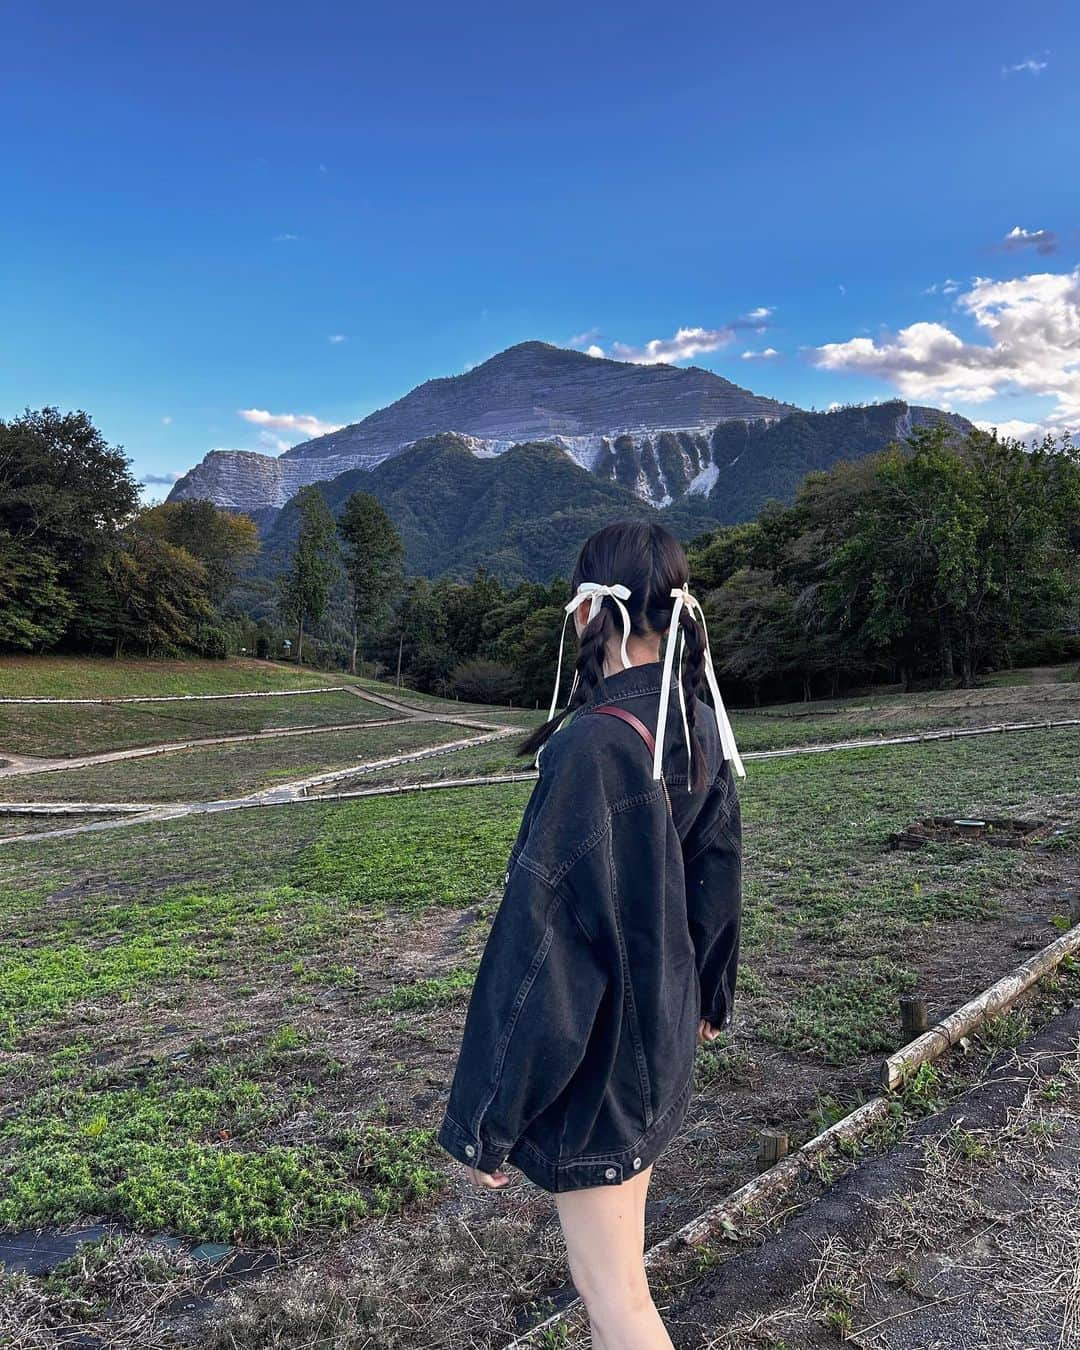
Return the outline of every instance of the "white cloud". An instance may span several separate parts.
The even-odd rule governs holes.
[[[679,328],[673,337],[665,339],[653,339],[638,347],[618,342],[613,342],[609,353],[612,358],[634,364],[647,364],[670,363],[690,359],[699,354],[711,352],[729,344],[735,337],[734,329],[730,326],[718,329],[708,329],[700,327]],[[603,353],[597,347],[591,354]]]
[[[1007,75],[1017,73],[1029,73],[1036,76],[1047,68],[1048,62],[1038,60],[1034,58],[1029,58],[1021,62],[1011,65],[1002,67],[1002,74]]]
[[[888,380],[909,400],[945,399],[951,402],[983,403],[1007,391],[1056,399],[1050,421],[1065,425],[1080,426],[1080,270],[1067,273],[1040,273],[1001,282],[979,277],[957,301],[958,307],[969,314],[987,341],[967,342],[940,323],[918,322],[881,341],[860,337],[815,348],[810,359],[821,369],[876,375]]]
[[[962,283],[960,281],[950,278],[946,278],[943,282],[931,284],[924,290],[923,294],[935,294],[952,295],[958,293],[962,288]]]
[[[280,243],[283,242],[290,242],[298,240],[299,236],[294,233],[289,233],[280,233],[274,236],[274,242]]]
[[[1056,253],[1058,246],[1058,238],[1055,232],[1046,229],[1028,230],[1018,225],[1006,234],[1001,246],[1007,251],[1016,251],[1031,247],[1040,255],[1044,256]]]
[[[180,479],[182,474],[178,472],[170,472],[162,474],[148,473],[143,475],[138,481],[143,485],[154,486],[170,486]]]
[[[781,354],[774,348],[768,347],[760,351],[747,350],[742,353],[742,360],[767,359],[773,359]]]
[[[173,419],[171,415],[166,415],[161,418],[161,423],[167,426],[173,424]]]
[[[298,433],[296,437],[280,447],[285,448],[294,443],[298,437],[307,439],[325,435],[340,429],[340,424],[327,423],[311,415],[300,415],[289,413],[275,414],[262,409],[253,408],[238,411],[238,415],[248,422],[260,427]]]
[[[295,437],[290,438],[281,436],[271,432],[260,431],[257,438],[258,445],[276,454],[289,449],[292,445],[297,443]]]
[[[329,335],[328,340],[329,343],[335,345],[343,343],[347,341],[347,335],[338,333]]]
[[[775,311],[773,307],[760,306],[720,327],[715,328],[693,327],[680,327],[672,338],[655,338],[639,346],[614,340],[606,350],[594,340],[602,333],[598,327],[572,336],[570,346],[582,346],[587,343],[586,354],[596,357],[605,357],[635,364],[673,363],[691,359],[697,355],[715,351],[730,344],[740,331],[750,329],[759,334],[765,333],[769,327],[768,321]]]
[[[1000,439],[1011,439],[1025,442],[1041,439],[1042,435],[1050,429],[1042,424],[1018,419],[1000,420],[976,420],[975,425],[983,431],[992,432],[996,430]]]

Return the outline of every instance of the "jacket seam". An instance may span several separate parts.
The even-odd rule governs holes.
[[[545,960],[554,936],[552,913],[548,913],[544,936],[539,943],[528,971],[520,983],[506,1028],[496,1049],[495,1066],[490,1091],[477,1112],[473,1132],[479,1139],[482,1120],[492,1104],[500,1086],[510,1041],[522,1008]]]
[[[650,1128],[653,1122],[653,1115],[651,1099],[651,1082],[643,1046],[641,1040],[637,1011],[622,920],[615,865],[613,835],[609,835],[608,846],[608,864],[612,897],[612,908],[616,931],[626,1013],[636,1063],[639,1089],[646,1129]]]
[[[443,1117],[462,1134],[469,1138],[480,1138],[478,1131],[473,1131],[464,1126],[461,1122],[446,1110]],[[514,1147],[514,1141],[504,1142],[489,1137],[486,1141],[482,1140],[480,1142],[485,1143],[492,1152],[507,1152]]]
[[[684,860],[684,865],[688,867],[710,848],[716,836],[720,833],[721,827],[719,823],[714,823],[693,853],[687,855]]]

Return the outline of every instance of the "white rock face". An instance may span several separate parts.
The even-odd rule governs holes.
[[[353,468],[371,468],[389,456],[353,455],[330,456],[324,459],[292,459],[259,454],[251,451],[218,449],[212,451],[174,485],[168,500],[201,499],[208,500],[225,509],[248,511],[281,507],[302,487],[315,482],[327,480]]]

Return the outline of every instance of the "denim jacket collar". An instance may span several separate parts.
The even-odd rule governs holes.
[[[597,702],[615,702],[627,697],[632,697],[659,692],[662,684],[663,662],[658,659],[623,668],[603,677]]]

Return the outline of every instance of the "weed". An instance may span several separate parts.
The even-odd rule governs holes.
[[[938,1070],[932,1062],[925,1061],[906,1077],[899,1090],[901,1099],[906,1110],[918,1116],[931,1114],[940,1109],[943,1104],[941,1078]]]
[[[475,978],[476,966],[457,968],[445,976],[421,980],[399,986],[386,995],[381,996],[373,1001],[373,1007],[394,1011],[423,1010],[446,1006],[462,999],[471,988]]]

